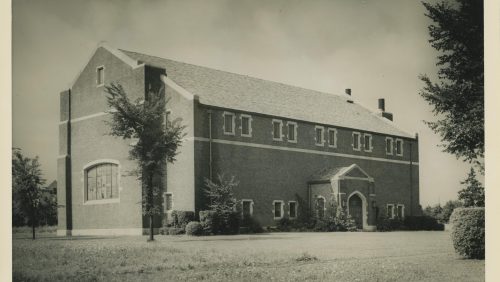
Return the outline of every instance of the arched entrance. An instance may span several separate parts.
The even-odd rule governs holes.
[[[349,214],[354,220],[358,229],[362,229],[363,227],[363,205],[362,200],[356,193],[349,198],[349,205],[348,203],[349,210]]]

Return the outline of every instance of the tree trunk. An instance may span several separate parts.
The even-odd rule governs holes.
[[[35,225],[33,222],[32,227],[32,239],[35,240]]]
[[[149,216],[149,221],[150,229],[149,240],[147,241],[154,241],[153,228],[153,216],[151,213]]]
[[[35,234],[36,218],[36,213],[33,207],[32,206],[31,218],[32,216],[31,220],[32,230],[32,239],[35,240]]]

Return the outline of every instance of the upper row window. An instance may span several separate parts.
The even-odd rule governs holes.
[[[97,86],[100,86],[104,84],[104,66],[99,66],[96,71],[97,73],[96,82]]]
[[[392,155],[394,151],[394,142],[392,137],[386,137],[386,154],[388,155]],[[403,140],[398,138],[397,137],[395,144],[395,154],[398,156],[402,156],[403,154]]]
[[[224,112],[223,114],[224,122],[223,131],[225,135],[235,135],[235,122],[236,116],[234,113],[228,112]],[[240,116],[240,124],[241,136],[246,137],[251,137],[252,135],[252,128],[251,124],[252,122],[252,118],[250,115],[242,114]]]

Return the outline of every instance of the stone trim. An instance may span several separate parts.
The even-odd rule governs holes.
[[[240,125],[239,127],[241,134],[242,137],[252,137],[252,122],[253,120],[251,115],[245,114],[240,114]],[[243,118],[248,118],[249,122],[248,127],[249,130],[248,134],[243,134],[242,130],[243,128]]]
[[[275,141],[283,141],[283,121],[279,119],[272,119],[272,128],[271,132],[272,140]],[[274,125],[275,123],[279,123],[280,124],[279,128],[280,130],[279,134],[279,138],[275,138],[274,133]]]
[[[223,120],[222,124],[223,124],[222,128],[224,136],[225,135],[229,135],[234,136],[235,134],[235,128],[236,114],[232,112],[224,111],[222,114]],[[226,126],[225,121],[226,116],[231,116],[232,118],[232,125],[231,132],[227,132],[226,130]]]
[[[293,121],[288,121],[286,122],[287,132],[287,141],[291,143],[297,143],[298,141],[298,123]],[[289,139],[290,132],[289,131],[289,125],[294,125],[294,139],[292,140]]]
[[[282,219],[284,216],[284,201],[282,200],[274,200],[272,204],[272,207],[273,219],[276,220]],[[277,203],[281,203],[281,217],[276,217],[275,210],[275,204]]]

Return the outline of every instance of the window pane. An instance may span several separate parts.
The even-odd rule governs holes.
[[[274,205],[274,216],[277,217],[282,217],[281,212],[281,202],[276,202]]]
[[[87,200],[95,200],[96,192],[96,167],[89,169],[87,173]]]
[[[359,147],[359,135],[357,134],[353,134],[353,145],[355,149],[358,149]]]
[[[289,205],[290,213],[290,217],[296,217],[296,203],[294,202],[290,202]]]
[[[323,134],[321,133],[323,133],[321,128],[316,128],[316,143],[318,144],[323,143],[322,136]]]
[[[119,188],[118,179],[118,166],[116,165],[112,165],[112,174],[111,197],[114,198],[118,198],[118,186]]]
[[[402,142],[401,140],[397,140],[396,143],[396,152],[397,154],[401,154],[402,150]]]
[[[278,122],[274,122],[273,125],[273,135],[275,139],[279,139],[281,138],[280,134],[280,130],[281,124]]]
[[[97,69],[97,83],[98,85],[103,83],[103,75],[104,69],[101,67]]]
[[[243,117],[241,118],[242,126],[241,124],[242,128],[242,134],[247,135],[249,135],[249,118],[247,117]]]
[[[288,124],[288,140],[295,140],[295,125],[293,124]]]
[[[388,153],[392,153],[392,140],[390,139],[386,139],[386,152]]]
[[[335,146],[335,131],[331,130],[330,132],[329,130],[329,145],[331,146]]]
[[[370,150],[371,136],[365,136],[365,145],[364,143],[365,150]]]
[[[224,126],[226,134],[227,133],[232,133],[233,131],[233,116],[231,115],[226,115],[224,116],[225,120]]]

